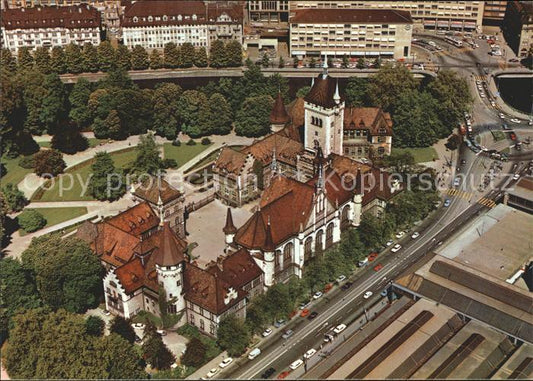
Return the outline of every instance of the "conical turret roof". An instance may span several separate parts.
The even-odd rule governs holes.
[[[290,122],[290,118],[287,112],[280,92],[278,92],[278,95],[276,99],[272,110],[270,116],[270,122],[276,124],[282,124]]]
[[[179,239],[170,227],[169,223],[165,222],[162,229],[159,245],[154,259],[156,264],[163,267],[174,266],[184,261],[184,251],[186,248],[186,243]]]
[[[228,206],[227,210],[226,221],[223,231],[226,234],[234,234],[237,232],[237,228],[235,226],[233,222],[231,210]]]

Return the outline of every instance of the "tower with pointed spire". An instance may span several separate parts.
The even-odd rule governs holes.
[[[271,131],[275,133],[283,129],[290,120],[290,117],[286,110],[281,92],[280,90],[277,96],[272,110],[270,115]]]
[[[352,201],[350,206],[349,217],[352,226],[356,227],[360,225],[361,221],[362,209],[362,205],[364,193],[364,176],[359,168],[357,172],[355,182],[355,190]]]
[[[232,216],[231,210],[228,206],[227,210],[226,221],[223,231],[225,235],[226,250],[230,248],[230,247],[233,243],[234,237],[237,231],[237,229],[234,224]]]
[[[263,246],[264,266],[263,270],[264,272],[264,280],[265,286],[269,287],[273,285],[275,281],[275,247],[272,235],[271,224],[269,215],[267,224],[265,238],[265,242]]]

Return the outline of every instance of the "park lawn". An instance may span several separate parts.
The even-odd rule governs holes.
[[[53,181],[53,185],[42,193],[39,199],[40,190],[36,191],[32,198],[32,201],[91,201],[95,199],[87,194],[82,194],[83,190],[82,184],[86,184],[89,180],[92,171],[91,167],[93,160],[87,160],[87,161],[66,170],[65,174],[61,175]],[[137,154],[135,149],[127,149],[110,153],[116,168],[124,168],[125,165],[135,160]],[[61,187],[63,190],[62,194],[60,194]]]
[[[21,158],[22,157],[18,157],[13,159],[3,157],[1,161],[7,173],[2,177],[0,179],[0,184],[3,186],[8,183],[18,184],[19,182],[23,180],[26,175],[34,171],[31,169],[26,169],[19,166],[18,163]]]
[[[87,214],[87,207],[58,207],[56,208],[41,208],[33,209],[40,213],[46,219],[47,223],[43,228],[45,228],[56,225],[65,221]],[[22,236],[27,234],[24,230],[20,229],[19,234]]]
[[[426,147],[422,148],[392,148],[392,154],[399,154],[407,152],[411,153],[415,160],[415,163],[421,163],[433,161],[438,159],[438,155],[433,147]]]
[[[192,145],[181,144],[181,146],[174,146],[170,143],[164,143],[163,146],[165,159],[172,159],[176,160],[179,168],[181,166],[195,157],[212,145],[213,144],[205,145],[200,144]]]

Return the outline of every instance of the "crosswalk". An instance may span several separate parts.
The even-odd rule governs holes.
[[[458,197],[469,201],[470,202],[475,195],[475,194],[471,192],[466,192],[458,189],[452,188],[450,188],[445,191],[446,195],[447,194],[454,197]],[[489,208],[494,208],[497,204],[492,200],[488,198],[484,197],[483,197],[478,200],[477,199],[477,203],[485,206]]]

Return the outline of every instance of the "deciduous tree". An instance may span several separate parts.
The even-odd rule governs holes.
[[[15,72],[17,67],[17,63],[10,49],[4,48],[2,48],[0,52],[0,65],[1,67],[9,72],[14,73]]]
[[[195,50],[194,46],[190,43],[187,42],[180,46],[180,54],[181,58],[180,60],[181,64],[180,66],[184,68],[189,68],[193,66],[195,59]]]
[[[32,54],[29,48],[27,47],[20,47],[18,50],[18,57],[17,62],[19,70],[25,70],[32,69],[34,64],[34,59]]]
[[[63,155],[59,151],[53,150],[43,150],[35,154],[35,172],[39,177],[45,174],[49,174],[55,176],[63,172],[66,167],[66,165],[63,159]]]
[[[270,122],[269,118],[273,103],[273,99],[267,95],[258,96],[245,99],[240,110],[236,113],[235,128],[235,132],[239,135],[251,137],[256,137],[264,135],[269,132],[270,126]]]
[[[43,215],[34,209],[27,209],[17,216],[18,223],[21,228],[26,232],[33,232],[40,229],[45,226],[47,222]]]
[[[140,137],[139,143],[136,148],[137,156],[131,167],[131,172],[139,174],[146,174],[157,175],[162,168],[160,153],[155,141],[153,134],[148,134]]]
[[[121,316],[115,316],[111,322],[110,331],[117,334],[129,342],[134,344],[136,334],[132,326],[130,321]]]
[[[131,70],[131,53],[129,49],[125,45],[121,44],[119,44],[117,49],[116,52],[116,57],[117,57],[116,61],[117,67],[125,71]]]
[[[205,361],[206,352],[207,348],[198,338],[194,337],[189,342],[187,345],[186,350],[184,354],[181,359],[182,364],[193,367],[198,367],[202,365]]]
[[[54,46],[51,51],[51,57],[50,61],[51,71],[60,74],[64,74],[67,70],[65,52],[62,46]]]
[[[195,66],[200,68],[207,67],[208,63],[208,61],[207,52],[205,47],[198,47],[195,52],[195,57],[194,64]]]
[[[131,57],[132,70],[144,70],[148,69],[150,65],[149,56],[145,48],[140,45],[133,46]]]
[[[82,54],[84,71],[89,72],[98,72],[99,69],[98,54],[97,48],[91,43],[89,42],[84,44]]]
[[[40,119],[47,132],[53,134],[58,133],[59,128],[58,128],[62,121],[66,119],[68,113],[67,108],[68,107],[67,92],[64,85],[56,72],[48,75],[44,79],[43,86],[46,90],[46,93],[42,100],[42,105],[40,113]]]
[[[66,66],[69,73],[76,74],[82,73],[85,69],[85,64],[80,47],[78,45],[71,42],[70,44],[66,46],[65,51]]]
[[[99,337],[103,336],[105,327],[105,323],[102,318],[99,317],[94,315],[90,315],[85,321],[86,333],[93,336]]]
[[[354,107],[361,107],[369,105],[367,94],[368,79],[357,77],[350,77],[347,84],[345,92],[347,106]]]
[[[180,53],[178,48],[176,44],[172,42],[169,42],[165,44],[164,49],[164,67],[167,68],[176,68],[180,66],[181,59],[180,58]]]
[[[79,129],[82,130],[90,126],[92,122],[92,116],[88,104],[90,95],[92,91],[92,87],[89,81],[84,78],[79,78],[77,82],[74,85],[70,93],[69,98],[70,107],[69,116],[70,119],[75,122]]]
[[[208,128],[208,134],[217,134],[222,135],[230,133],[232,128],[232,111],[230,105],[222,95],[218,93],[214,93],[209,99],[208,104],[208,116],[207,121],[209,125]]]
[[[226,44],[227,66],[232,67],[238,67],[242,66],[243,52],[242,46],[240,42],[236,40],[231,40]]]
[[[163,56],[161,54],[157,49],[154,49],[150,54],[150,68],[153,69],[160,69],[164,67],[165,67],[164,62]]]
[[[3,198],[8,208],[8,212],[14,212],[21,211],[28,203],[28,201],[24,194],[19,190],[17,186],[11,183],[8,183],[2,188]]]
[[[217,68],[226,67],[228,61],[225,46],[223,41],[219,39],[215,40],[211,44],[209,56],[210,67]]]
[[[383,66],[382,66],[378,73],[371,77],[367,91],[371,104],[381,107],[387,111],[391,111],[394,109],[396,101],[401,95],[417,88],[417,84],[411,72],[403,65],[395,66],[388,64]]]
[[[36,69],[40,71],[41,73],[45,74],[49,74],[51,71],[50,53],[48,48],[46,47],[37,47],[34,53],[35,65]]]
[[[219,346],[227,351],[229,356],[239,356],[244,353],[250,341],[250,335],[243,321],[239,319],[234,315],[230,315],[220,322],[217,332],[217,342]]]
[[[100,70],[106,72],[116,67],[116,55],[115,50],[109,41],[102,41],[99,45],[97,49],[98,57],[98,61]]]
[[[181,86],[171,83],[163,83],[154,90],[153,94],[154,116],[154,128],[157,134],[168,139],[175,139],[179,130],[179,98],[182,92]]]
[[[151,365],[153,369],[162,370],[169,369],[175,360],[173,355],[166,346],[163,342],[162,337],[155,332],[151,332],[149,335],[148,333],[142,346],[143,356],[147,363]]]
[[[95,161],[91,166],[92,172],[92,176],[89,182],[88,190],[91,195],[98,200],[102,201],[106,200],[113,201],[121,197],[125,192],[125,185],[122,181],[120,172],[118,173],[111,156],[106,152],[97,152],[95,156]]]

